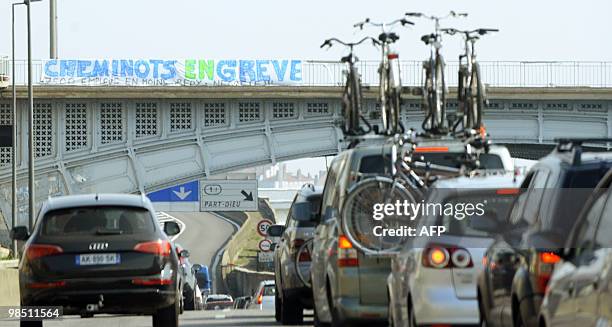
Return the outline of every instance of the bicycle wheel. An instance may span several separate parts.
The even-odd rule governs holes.
[[[359,120],[361,107],[362,97],[361,91],[360,78],[357,71],[355,67],[352,67],[351,80],[350,78],[351,84],[352,104],[353,102],[351,117],[351,127],[352,131],[356,134],[360,134],[361,129]]]
[[[470,89],[472,101],[473,115],[473,125],[475,129],[479,129],[483,126],[482,119],[483,111],[485,103],[484,94],[484,88],[480,79],[480,71],[478,63],[474,63],[472,69],[472,75],[470,83]]]
[[[457,94],[458,104],[457,115],[457,119],[452,130],[456,132],[457,126],[462,125],[462,129],[469,125],[468,124],[467,100],[468,81],[467,80],[468,76],[467,71],[467,67],[461,66],[458,72],[458,83]]]
[[[314,238],[310,238],[301,245],[296,254],[294,262],[295,269],[299,279],[307,287],[311,288],[311,276],[310,272],[312,264],[311,259],[311,255],[313,251],[313,244]]]
[[[428,131],[434,128],[434,123],[435,118],[434,113],[434,98],[432,95],[434,91],[433,68],[434,67],[432,58],[428,60],[423,62],[424,75],[425,75],[423,95],[423,103],[425,111],[425,118],[423,121],[422,126],[423,130]]]
[[[393,236],[389,235],[390,230],[407,232],[408,228],[415,228],[417,220],[405,215],[395,213],[381,217],[383,206],[387,204],[408,204],[415,203],[421,198],[416,191],[411,192],[404,185],[389,178],[378,176],[359,182],[349,191],[342,210],[342,224],[344,233],[355,247],[366,254],[384,254],[393,252],[398,250],[409,235],[397,234]]]
[[[436,128],[439,133],[445,130],[446,121],[445,104],[445,97],[446,93],[445,88],[446,88],[444,78],[444,61],[442,56],[438,54],[435,61],[434,83],[435,89],[433,93],[434,99],[434,106],[436,114]]]

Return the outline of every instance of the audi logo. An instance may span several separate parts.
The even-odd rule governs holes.
[[[89,246],[89,250],[106,250],[108,247],[108,243],[104,242],[94,242],[96,243],[91,243]]]

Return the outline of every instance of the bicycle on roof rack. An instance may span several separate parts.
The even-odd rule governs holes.
[[[479,166],[478,155],[482,149],[486,149],[489,143],[482,135],[473,130],[467,131],[463,142],[465,151],[459,163],[461,168],[451,167],[429,163],[415,153],[417,146],[417,137],[421,136],[411,129],[407,133],[395,135],[389,138],[383,150],[390,160],[391,176],[382,176],[374,174],[357,174],[362,179],[349,189],[343,204],[341,215],[342,227],[346,236],[356,248],[368,255],[387,255],[396,253],[402,245],[404,238],[386,235],[376,235],[375,229],[402,229],[415,228],[417,221],[410,220],[403,216],[390,215],[380,219],[374,219],[375,215],[374,208],[376,204],[391,204],[407,202],[411,204],[417,203],[425,199],[426,193],[430,185],[440,178],[449,178],[461,176],[470,176]]]
[[[454,11],[450,11],[446,16],[436,16],[415,12],[408,12],[405,16],[412,17],[418,17],[432,20],[436,23],[434,33],[424,35],[420,38],[425,44],[431,47],[430,58],[423,62],[424,80],[422,92],[423,98],[423,106],[426,112],[426,116],[422,124],[422,128],[429,133],[434,134],[446,134],[448,130],[446,119],[445,96],[446,98],[446,86],[444,78],[444,71],[445,63],[442,55],[440,51],[442,47],[442,37],[440,31],[440,21],[452,17],[467,17],[467,13],[458,13]]]
[[[402,129],[400,121],[401,97],[402,88],[401,82],[399,56],[397,52],[391,50],[391,45],[400,39],[396,33],[387,30],[387,28],[400,24],[403,26],[408,25],[414,25],[414,23],[403,18],[392,21],[388,23],[380,23],[372,22],[368,17],[364,21],[354,24],[354,26],[363,29],[365,25],[369,25],[382,28],[381,34],[377,37],[381,45],[381,51],[382,57],[380,65],[378,69],[379,77],[379,97],[383,128],[382,129],[382,134],[389,135],[393,135],[397,133]]]
[[[371,40],[373,44],[380,44],[376,39],[369,37],[365,37],[359,41],[352,43],[347,43],[335,38],[326,39],[320,47],[331,47],[333,43],[338,43],[349,48],[349,54],[341,58],[341,62],[347,63],[347,76],[342,98],[342,111],[344,120],[342,123],[342,130],[345,135],[355,136],[367,134],[371,131],[371,126],[361,115],[362,100],[361,79],[356,67],[355,63],[359,60],[353,53],[354,47],[361,44],[367,40]],[[360,126],[361,119],[367,127],[367,130]]]
[[[452,127],[452,131],[456,133],[460,124],[463,130],[468,129],[475,129],[484,134],[484,126],[482,120],[484,107],[487,105],[486,91],[481,79],[480,67],[476,59],[475,43],[480,37],[493,32],[498,32],[498,29],[493,29],[483,28],[472,30],[459,30],[452,28],[440,29],[444,33],[451,35],[459,34],[463,36],[464,42],[464,53],[459,56],[458,86],[457,90],[458,102],[457,119]]]

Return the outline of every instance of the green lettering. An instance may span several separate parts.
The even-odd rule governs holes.
[[[188,79],[194,79],[196,78],[195,71],[195,67],[196,61],[193,59],[187,59],[185,62],[185,78]]]
[[[206,74],[208,79],[212,81],[214,78],[214,60],[199,60],[199,79],[204,79]]]

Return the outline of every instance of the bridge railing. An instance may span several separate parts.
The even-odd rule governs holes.
[[[578,61],[480,61],[481,71],[483,81],[490,86],[502,87],[612,87],[612,62]],[[344,84],[344,78],[345,64],[334,61],[326,61],[304,60],[301,66],[303,82],[291,85],[298,86],[338,86]],[[402,82],[406,86],[422,84],[422,61],[408,60],[401,62]],[[364,85],[378,85],[378,61],[365,60],[358,62],[358,68]],[[457,83],[457,76],[458,62],[449,60],[446,65],[445,74],[447,85],[454,87]],[[23,60],[16,60],[16,85],[25,85],[27,81],[27,62]],[[43,60],[33,60],[33,81],[39,85],[43,75]],[[2,63],[0,68],[10,74],[10,60],[0,60]],[[79,85],[88,86],[100,85],[93,80]]]

